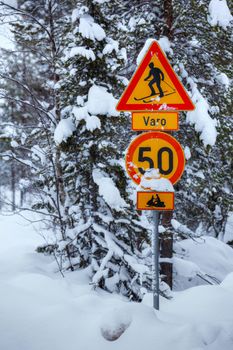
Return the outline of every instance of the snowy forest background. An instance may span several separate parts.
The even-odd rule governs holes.
[[[135,210],[136,188],[126,174],[124,163],[125,150],[137,133],[131,131],[131,118],[129,113],[118,113],[114,107],[140,61],[138,57],[147,39],[157,39],[196,106],[195,112],[179,113],[180,130],[171,134],[182,144],[187,162],[182,179],[175,186],[176,209],[172,215],[162,215],[160,224],[161,256],[161,295],[172,299],[171,286],[175,291],[202,284],[217,285],[224,279],[225,273],[233,271],[232,164],[233,144],[232,101],[233,97],[232,44],[233,39],[232,22],[233,2],[223,0],[162,0],[156,1],[134,0],[95,0],[69,1],[47,0],[29,1],[19,0],[15,1],[0,1],[1,40],[0,73],[0,167],[1,171],[0,192],[0,213],[7,216],[11,212],[24,216],[31,222],[40,222],[39,234],[43,236],[44,243],[37,246],[37,252],[51,256],[55,262],[54,273],[60,272],[64,277],[72,271],[88,270],[88,281],[94,289],[99,287],[108,292],[116,293],[135,301],[141,301],[144,295],[151,290],[151,250],[150,246],[151,222],[150,215]],[[192,257],[192,242],[206,242],[205,247],[198,247]],[[221,258],[217,264],[208,263],[216,258],[217,250]],[[173,265],[173,282],[171,279]]]
[[[29,209],[42,215],[46,230],[51,231],[46,237],[47,244],[37,250],[53,254],[61,272],[92,266],[92,282],[99,286],[139,299],[141,284],[140,273],[143,269],[143,284],[149,288],[150,278],[148,274],[150,235],[148,218],[135,210],[134,189],[124,170],[124,153],[133,136],[129,114],[115,112],[115,105],[136,67],[138,56],[148,38],[157,39],[165,51],[173,67],[188,91],[197,108],[194,112],[180,113],[180,130],[172,133],[184,148],[187,162],[185,172],[180,182],[175,186],[176,196],[176,208],[172,219],[165,214],[163,220],[165,238],[172,232],[176,241],[192,236],[211,235],[230,244],[233,244],[233,234],[226,233],[227,221],[232,210],[232,33],[230,9],[224,1],[163,1],[159,2],[145,1],[126,1],[18,1],[18,5],[1,3],[1,20],[9,25],[14,43],[13,49],[1,49],[1,159],[1,207],[22,213]]]

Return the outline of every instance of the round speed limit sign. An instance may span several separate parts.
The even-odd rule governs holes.
[[[173,184],[177,182],[181,176],[184,170],[185,162],[184,152],[177,140],[168,134],[161,132],[150,132],[148,133],[144,133],[135,138],[131,143],[126,154],[126,168],[129,175],[136,184],[140,184],[142,175],[144,174],[147,169],[154,168],[159,169],[161,176],[170,180]]]

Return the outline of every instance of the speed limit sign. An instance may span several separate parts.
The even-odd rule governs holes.
[[[151,132],[147,133],[144,133],[135,138],[131,143],[126,154],[126,168],[129,175],[134,182],[139,185],[142,177],[146,170],[153,168],[159,169],[161,176],[170,180],[173,184],[178,181],[184,171],[185,161],[184,153],[181,146],[177,140],[168,134],[161,132]]]

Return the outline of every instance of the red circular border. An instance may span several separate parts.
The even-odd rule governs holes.
[[[174,185],[180,178],[184,170],[185,164],[185,158],[183,150],[181,146],[177,140],[173,137],[168,134],[161,132],[147,132],[149,133],[144,133],[135,138],[131,143],[127,151],[125,160],[126,164],[126,169],[129,175],[134,182],[139,185],[140,183],[140,177],[137,181],[133,176],[138,174],[135,172],[134,168],[129,168],[127,163],[132,162],[134,153],[136,149],[140,144],[141,143],[146,140],[155,138],[156,139],[161,139],[168,142],[169,143],[173,146],[177,154],[178,160],[178,165],[176,170],[172,177],[167,179],[169,179]]]

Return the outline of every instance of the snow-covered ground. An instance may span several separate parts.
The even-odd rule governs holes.
[[[181,292],[174,292],[172,301],[160,297],[161,309],[158,313],[151,308],[152,295],[146,294],[143,303],[134,303],[115,295],[108,294],[99,290],[94,291],[88,283],[88,270],[68,274],[64,279],[60,274],[55,272],[56,266],[51,258],[35,252],[35,247],[44,242],[34,228],[18,216],[12,216],[6,217],[0,216],[0,350],[111,350],[156,350],[233,350],[233,273],[229,274],[220,285],[213,286],[209,285],[193,287]],[[202,254],[210,253],[209,258],[201,259],[196,250],[189,245],[190,260],[197,264],[198,260],[202,260],[202,270],[207,271],[217,269],[220,255],[223,260],[230,257],[228,247],[221,243],[221,253],[217,256],[212,255],[217,247],[210,239],[206,250],[201,246]],[[123,333],[116,341],[105,340],[111,338],[116,338]]]

